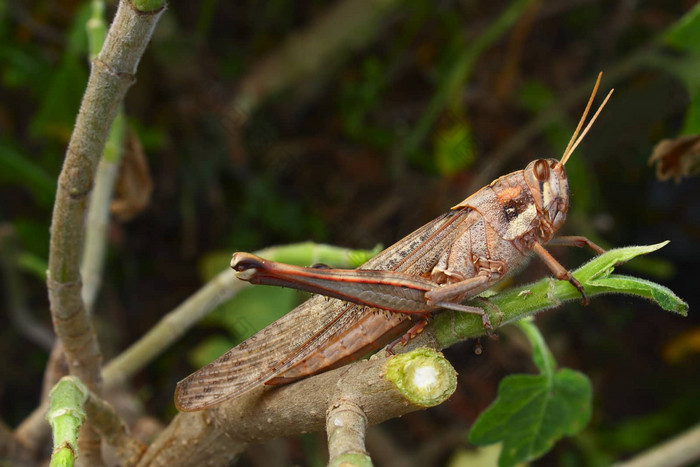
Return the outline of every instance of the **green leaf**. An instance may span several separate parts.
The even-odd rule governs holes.
[[[647,298],[654,301],[666,311],[671,311],[682,315],[687,316],[688,305],[669,289],[663,286],[650,281],[634,277],[621,275],[610,275],[603,278],[588,281],[589,290],[598,291],[602,293],[618,291],[623,291]]]
[[[698,4],[688,12],[679,20],[671,26],[665,36],[665,40],[667,44],[680,50],[695,51],[700,51],[700,4]]]
[[[665,241],[657,244],[640,246],[632,246],[610,250],[605,253],[594,258],[576,271],[574,273],[576,277],[588,281],[596,278],[610,272],[615,265],[624,263],[638,256],[650,253],[660,249],[667,245],[670,241]]]
[[[481,414],[473,426],[469,436],[470,442],[479,446],[500,442],[504,443],[499,462],[499,466],[512,466],[519,462],[535,459],[546,453],[557,440],[564,436],[576,434],[589,422],[591,414],[591,383],[585,375],[569,369],[561,369],[550,379],[543,375],[514,375],[504,378],[499,385],[498,396],[494,403]]]

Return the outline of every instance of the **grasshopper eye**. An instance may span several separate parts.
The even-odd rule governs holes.
[[[536,161],[534,165],[533,170],[535,176],[538,181],[543,182],[548,180],[550,175],[549,165],[546,160],[540,160]]]

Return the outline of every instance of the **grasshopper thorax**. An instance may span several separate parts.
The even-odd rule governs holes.
[[[525,180],[533,197],[539,220],[546,225],[544,230],[554,234],[564,223],[569,204],[569,192],[567,175],[563,165],[556,159],[539,159],[528,164],[524,171]]]

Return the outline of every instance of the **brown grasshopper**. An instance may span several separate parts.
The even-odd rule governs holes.
[[[490,335],[493,328],[487,315],[481,308],[466,306],[462,302],[481,293],[513,271],[532,253],[541,258],[558,279],[569,281],[582,295],[584,305],[588,302],[583,286],[542,246],[546,243],[590,248],[599,254],[604,250],[584,237],[552,237],[565,221],[569,203],[568,183],[564,165],[590,128],[612,93],[607,96],[585,129],[581,131],[600,83],[600,74],[583,115],[561,159],[537,159],[524,169],[501,177],[427,224],[380,253],[356,270],[331,269],[324,266],[305,268],[268,261],[248,253],[234,253],[231,264],[238,278],[256,284],[278,285],[319,293],[209,364],[178,383],[175,395],[176,406],[182,411],[202,410],[238,396],[261,384],[283,384],[341,366],[380,348],[403,334],[404,342],[419,333],[431,312],[444,308],[480,315],[486,332]],[[409,319],[412,314],[419,317],[417,324]]]

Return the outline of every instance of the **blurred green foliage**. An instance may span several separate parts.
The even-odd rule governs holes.
[[[555,4],[547,2],[408,2],[390,14],[371,43],[350,53],[338,52],[338,64],[320,63],[316,73],[263,100],[255,112],[240,115],[240,125],[225,125],[239,80],[257,71],[256,65],[280,48],[285,40],[321,18],[332,2],[278,0],[237,4],[213,1],[171,5],[161,21],[125,103],[127,119],[145,153],[156,189],[145,211],[129,223],[112,222],[108,232],[111,247],[103,297],[97,315],[120,347],[105,352],[112,356],[218,272],[228,267],[231,252],[312,239],[356,248],[392,243],[475,191],[469,184],[529,123],[550,112],[552,116],[517,150],[499,158],[497,176],[521,168],[535,157],[560,157],[585,103],[561,103],[601,69],[605,72],[601,93],[614,85],[617,91],[595,127],[567,165],[573,201],[565,233],[586,235],[606,246],[652,243],[671,238],[663,257],[642,259],[628,266],[665,282],[681,295],[697,292],[697,179],[675,186],[656,182],[646,161],[658,140],[700,132],[700,6],[681,2],[643,1],[625,13],[615,10],[615,2]],[[90,4],[62,2],[0,2],[0,222],[11,223],[21,241],[20,266],[29,280],[29,306],[48,323],[45,278],[52,205],[58,173],[89,71],[85,26]],[[587,309],[547,315],[542,327],[554,334],[558,359],[591,374],[596,388],[592,426],[572,443],[564,443],[542,462],[575,464],[587,459],[610,460],[649,447],[696,421],[700,406],[694,395],[700,384],[696,353],[674,368],[662,359],[657,340],[669,340],[698,321],[671,320],[643,303],[600,299]],[[250,288],[208,317],[199,330],[187,336],[185,349],[158,362],[158,370],[142,375],[158,394],[167,394],[174,381],[292,308],[304,295],[284,288]],[[45,353],[30,347],[17,330],[9,326],[0,336],[0,352],[20,367],[6,369],[12,384],[0,391],[0,411],[16,423],[37,401]],[[497,358],[480,374],[477,395],[493,391],[501,364],[517,352],[505,342],[488,348]],[[583,262],[589,253],[555,251],[567,268]],[[421,435],[409,430],[396,437],[409,450],[421,445]],[[440,434],[444,415],[427,415],[419,423]],[[473,421],[457,400],[451,415],[464,425]],[[548,272],[535,266],[521,276],[539,279]],[[318,456],[314,438],[305,439],[302,449]],[[472,367],[457,368],[466,380]]]

